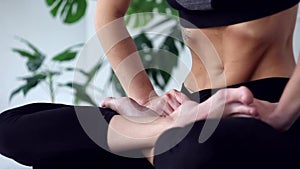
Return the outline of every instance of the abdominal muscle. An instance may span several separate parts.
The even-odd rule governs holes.
[[[293,36],[298,6],[296,6],[274,15],[251,21],[228,26],[202,29],[193,29],[183,28],[183,36],[186,44],[190,49],[192,57],[192,68],[184,83],[185,87],[192,92],[198,91],[203,89],[212,88],[225,87],[230,85],[270,77],[290,77],[295,67],[295,62],[293,52]]]

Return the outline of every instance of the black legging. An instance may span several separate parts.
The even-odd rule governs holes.
[[[83,129],[78,120],[78,112],[77,115],[73,106],[60,104],[36,103],[15,108],[4,112],[0,115],[0,153],[25,165],[33,166],[34,169],[57,168],[61,169],[72,168],[84,169],[95,168],[116,169],[153,168],[147,160],[143,158],[130,158],[118,156],[108,152],[100,147],[90,139]],[[292,128],[287,132],[283,133],[279,133],[264,123],[254,119],[246,118],[230,118],[221,120],[214,134],[204,143],[200,144],[198,140],[204,121],[200,121],[195,124],[192,129],[184,139],[180,140],[178,144],[167,151],[155,157],[155,168],[162,169],[181,169],[185,168],[189,169],[198,168],[245,168],[249,167],[262,168],[273,168],[280,167],[284,164],[286,169],[288,165],[294,165],[296,160],[300,157],[299,150],[299,137],[300,123],[296,122]],[[231,86],[232,87],[243,85],[247,86],[257,98],[277,102],[288,79],[280,78],[273,78]],[[167,130],[159,139],[154,150],[157,152],[176,141],[176,137],[181,133],[185,132],[185,128]],[[106,135],[107,125],[104,120],[99,120],[100,129],[95,129],[99,135],[97,142],[106,142]],[[201,102],[208,98],[215,91],[205,90],[198,93],[191,94],[187,93],[192,98],[197,101]],[[99,113],[94,107],[82,106],[76,106],[84,116],[96,117]],[[110,113],[109,109],[96,108],[104,114]]]
[[[296,121],[289,131],[281,133],[277,131],[268,125],[254,118],[239,118],[235,117],[231,118],[222,119],[211,137],[205,143],[199,143],[199,136],[205,121],[199,121],[192,125],[182,128],[177,128],[169,130],[162,135],[157,142],[155,150],[159,152],[163,149],[170,149],[162,154],[157,155],[154,162],[157,169],[220,169],[218,168],[243,169],[247,168],[256,169],[275,169],[273,168],[283,169],[300,168],[300,120]],[[256,98],[273,102],[277,102],[281,95],[288,80],[287,78],[270,78],[231,86],[229,87],[247,86],[252,92]],[[201,102],[209,98],[211,94],[219,90],[205,90],[194,93],[190,93],[183,87],[182,91],[187,95],[194,100]],[[188,128],[191,128],[186,137],[182,138]],[[216,122],[216,119],[211,119],[210,122]],[[178,140],[180,140],[177,145]]]
[[[52,169],[79,169],[100,168],[104,166],[108,169],[119,169],[121,167],[125,169],[138,169],[142,168],[149,169],[153,168],[151,164],[144,158],[129,158],[116,155],[107,151],[106,138],[107,125],[105,120],[97,117],[98,114],[113,113],[115,113],[106,109],[84,106],[76,106],[76,111],[74,106],[61,104],[39,103],[35,103],[8,110],[0,114],[0,153],[24,165],[33,166],[34,169],[43,169],[47,168]],[[87,122],[94,123],[93,120],[97,120],[100,126],[95,126],[95,129],[99,134],[98,140],[93,140],[86,134],[78,120],[78,112],[90,117]],[[94,141],[97,141],[104,149],[97,145]]]

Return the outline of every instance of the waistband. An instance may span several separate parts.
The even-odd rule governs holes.
[[[183,92],[188,97],[192,100],[196,101],[197,102],[203,102],[219,90],[221,89],[228,88],[236,88],[242,86],[244,86],[248,88],[253,94],[255,98],[268,101],[271,102],[278,102],[288,81],[289,81],[289,78],[279,77],[274,77],[270,78],[266,78],[247,82],[246,82],[228,86],[223,88],[207,89],[201,90],[197,92],[193,92],[193,93],[189,92],[187,88],[182,84],[181,92]]]

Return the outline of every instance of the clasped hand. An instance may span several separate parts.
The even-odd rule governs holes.
[[[150,107],[143,106],[145,105],[140,105],[132,99],[127,97],[115,98],[110,97],[103,100],[101,106],[113,109],[121,115],[128,116],[150,116],[165,117],[172,120],[174,126],[183,126],[194,122],[199,120],[203,120],[207,118],[215,118],[222,117],[220,118],[235,116],[239,116],[256,117],[257,113],[256,109],[253,105],[254,99],[252,93],[245,87],[241,87],[235,88],[222,89],[217,92],[211,97],[207,100],[201,103],[200,104],[189,99],[182,93],[173,89],[162,96],[155,98],[155,102],[148,105],[146,105]]]

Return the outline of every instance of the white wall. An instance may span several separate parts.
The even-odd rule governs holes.
[[[25,100],[21,94],[17,95],[10,104],[8,100],[11,91],[22,84],[15,79],[19,76],[28,75],[25,64],[27,59],[22,58],[11,50],[13,48],[20,48],[25,49],[26,45],[18,41],[14,36],[20,36],[32,42],[48,56],[53,56],[64,49],[72,45],[85,42],[85,21],[83,20],[73,25],[64,25],[57,19],[53,19],[44,1],[28,0],[1,0],[0,5],[0,38],[1,36],[0,45],[0,65],[1,63],[0,75],[3,80],[0,91],[0,110],[33,101],[50,101],[46,86],[40,87],[29,93]],[[64,96],[58,96],[58,99],[65,101]]]
[[[28,95],[25,99],[21,94],[16,96],[9,104],[8,99],[12,90],[21,85],[21,83],[15,79],[19,76],[23,76],[28,74],[25,65],[26,60],[11,51],[12,48],[27,48],[24,44],[15,39],[15,36],[20,36],[30,41],[43,51],[46,55],[51,56],[68,47],[77,43],[85,42],[86,38],[85,23],[85,19],[73,25],[64,25],[57,19],[53,19],[49,12],[49,10],[45,3],[45,0],[0,0],[0,58],[0,75],[1,79],[0,90],[0,112],[11,107],[35,101],[44,101],[48,102],[50,99],[45,86],[34,89],[34,91],[28,93]],[[9,160],[1,156],[0,159],[0,169],[18,169],[25,168],[11,160]],[[70,95],[70,93],[62,93],[56,97],[58,97],[58,101],[67,102],[72,102]]]
[[[295,29],[294,38],[294,50],[295,58],[297,61],[300,53],[300,8],[299,6],[297,21]]]

